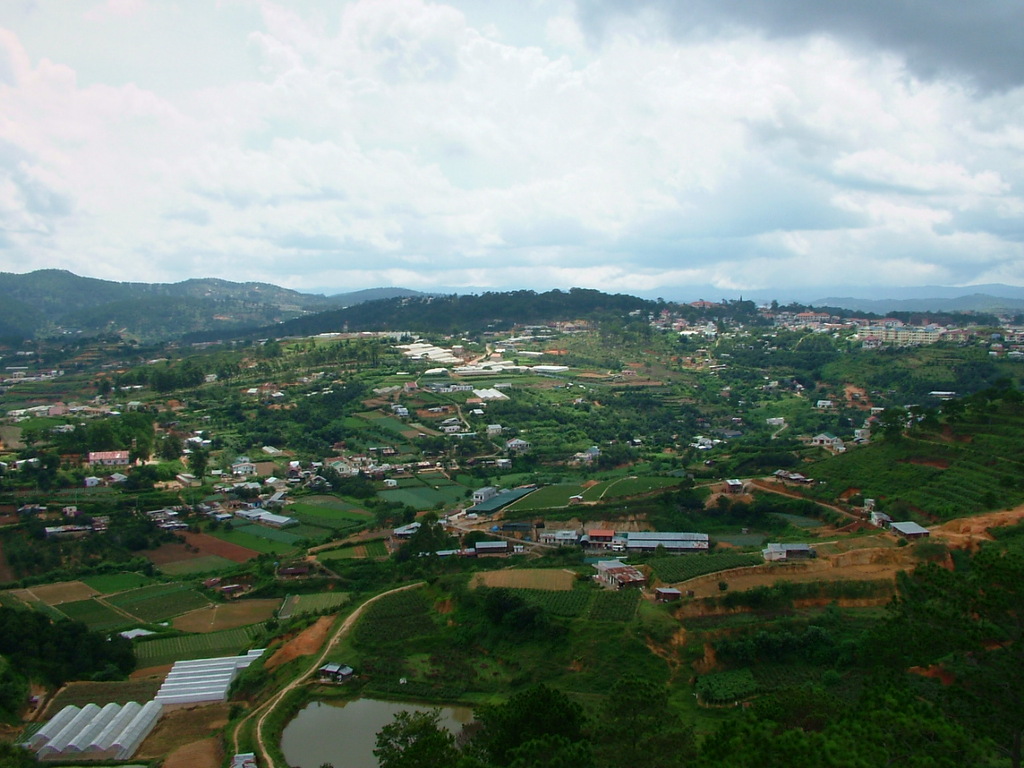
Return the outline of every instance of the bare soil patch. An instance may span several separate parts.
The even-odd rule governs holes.
[[[267,669],[273,669],[301,656],[310,655],[319,650],[327,638],[334,620],[336,616],[326,616],[320,618],[313,624],[288,641],[272,655],[265,665]]]
[[[145,552],[145,557],[151,561],[154,565],[158,566],[195,559],[205,556],[202,552],[196,552],[188,549],[184,543],[166,543],[155,549]]]
[[[714,574],[685,582],[685,588],[693,591],[695,599],[720,596],[719,581],[726,581],[729,591],[744,591],[760,587],[770,586],[780,581],[800,582],[854,580],[895,580],[897,573],[912,568],[915,563],[908,547],[900,550],[879,548],[875,549],[861,549],[798,564],[782,564]]]
[[[191,632],[209,632],[240,627],[264,621],[270,618],[275,610],[281,605],[281,600],[277,598],[265,599],[239,600],[230,603],[214,604],[188,612],[174,619],[172,623],[175,629]]]
[[[516,588],[539,589],[553,591],[567,591],[571,590],[576,579],[575,573],[561,569],[509,569],[505,570],[482,572],[475,574],[469,585],[474,588],[478,586]]]
[[[1024,521],[1024,504],[1013,509],[988,513],[968,518],[957,519],[931,529],[931,538],[941,540],[949,546],[955,548],[975,549],[981,541],[991,541],[993,537],[988,530],[992,528],[1014,525]]]
[[[162,764],[163,768],[220,768],[224,759],[224,753],[220,738],[211,737],[179,747],[170,753]]]
[[[239,545],[224,541],[206,534],[187,532],[183,534],[187,544],[199,549],[203,554],[216,555],[235,562],[246,562],[260,553]]]
[[[209,705],[167,710],[151,734],[145,739],[136,756],[142,759],[152,759],[161,757],[184,745],[191,745],[199,741],[207,739],[228,723],[228,703],[217,703]],[[219,762],[209,767],[219,766]],[[206,765],[197,763],[188,765]]]
[[[216,555],[235,562],[245,562],[260,554],[255,551],[230,542],[226,542],[206,534],[185,532],[179,535],[184,539],[184,543],[168,543],[146,553],[146,557],[157,566],[194,559],[211,555]]]
[[[54,606],[63,603],[88,599],[101,593],[79,581],[69,581],[32,587],[25,590],[31,597],[48,605]]]
[[[128,676],[133,680],[151,678],[158,678],[162,681],[170,671],[174,664],[167,664],[137,669]]]
[[[921,466],[927,466],[940,469],[948,469],[950,465],[948,460],[934,459],[934,460],[915,458],[909,458],[905,463]]]
[[[862,388],[847,384],[844,388],[844,396],[847,402],[848,406],[868,410],[872,405],[868,397],[868,393]]]

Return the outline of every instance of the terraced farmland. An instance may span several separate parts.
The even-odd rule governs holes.
[[[265,624],[260,623],[246,627],[209,633],[184,635],[173,637],[149,639],[136,643],[135,650],[140,668],[169,664],[175,661],[237,654],[252,647],[255,638],[262,636]]]

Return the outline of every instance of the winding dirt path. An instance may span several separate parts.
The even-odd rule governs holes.
[[[264,703],[256,708],[236,725],[232,734],[232,742],[234,754],[238,754],[239,746],[239,734],[245,724],[256,717],[255,732],[256,749],[259,756],[259,764],[268,768],[277,768],[277,764],[266,746],[264,730],[266,721],[288,693],[304,682],[321,666],[333,648],[337,645],[341,638],[347,635],[369,605],[391,594],[424,586],[424,581],[396,588],[372,597],[353,611],[337,629],[313,663]]]

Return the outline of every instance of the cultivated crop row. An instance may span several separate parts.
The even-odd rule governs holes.
[[[675,583],[685,581],[700,576],[734,568],[760,564],[763,560],[759,555],[727,552],[720,553],[661,557],[648,561],[658,579],[666,583]]]
[[[697,680],[696,689],[699,699],[706,704],[727,704],[750,696],[757,692],[758,685],[750,669],[741,669],[732,671],[720,672],[702,676]]]
[[[588,619],[598,621],[630,621],[635,615],[640,596],[640,591],[633,589],[614,591],[604,591],[596,593],[590,607]]]
[[[135,649],[139,667],[157,666],[182,660],[233,655],[250,648],[254,638],[262,634],[265,625],[261,623],[245,627],[209,633],[185,635],[173,637],[152,639],[137,643]]]

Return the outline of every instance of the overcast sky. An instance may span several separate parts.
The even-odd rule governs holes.
[[[103,279],[166,282],[198,277],[265,281],[302,290],[329,293],[381,286],[433,289],[496,290],[584,287],[673,297],[690,285],[732,288],[1024,284],[1024,4],[1016,0],[858,0],[854,3],[801,0],[491,0],[439,3],[416,0],[104,0],[4,0],[0,5],[0,272],[60,268]]]

